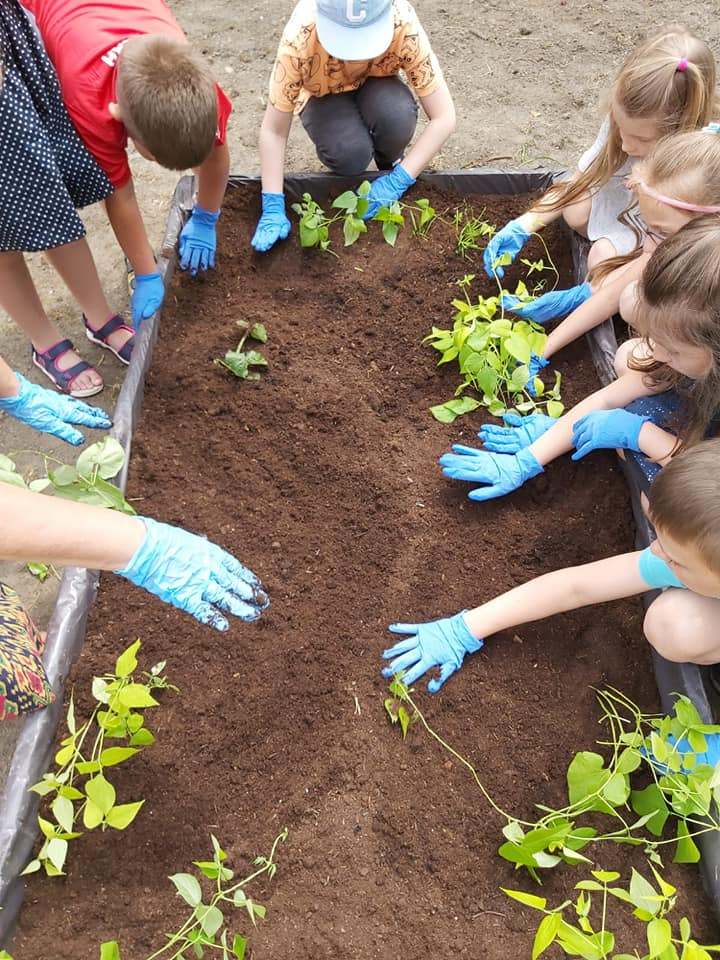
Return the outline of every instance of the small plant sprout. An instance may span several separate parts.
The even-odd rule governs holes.
[[[564,956],[580,957],[586,960],[712,960],[711,954],[720,952],[720,945],[702,946],[692,939],[690,922],[683,916],[676,929],[667,917],[674,909],[677,889],[665,880],[657,870],[651,866],[654,883],[633,868],[629,882],[623,882],[618,871],[592,870],[589,878],[574,885],[578,896],[549,909],[546,899],[517,890],[503,889],[504,893],[513,900],[542,913],[543,917],[535,933],[531,956],[535,960],[543,955],[553,944],[557,944]],[[617,939],[610,927],[608,909],[611,902],[618,904],[642,924],[642,945],[638,944],[632,954],[615,952]]]
[[[121,804],[116,802],[116,789],[106,775],[109,769],[127,761],[155,741],[154,735],[145,725],[144,711],[159,705],[152,693],[164,689],[178,690],[163,676],[164,664],[158,664],[142,676],[144,680],[136,679],[137,656],[142,641],[137,640],[118,657],[113,674],[94,678],[91,693],[97,704],[88,720],[80,726],[76,720],[74,701],[71,695],[66,719],[68,732],[55,756],[55,768],[29,789],[44,799],[49,808],[49,818],[37,817],[44,841],[37,855],[23,870],[24,875],[44,869],[50,877],[63,875],[70,841],[82,836],[80,825],[86,830],[111,828],[124,831],[133,821],[144,804],[144,800]]]
[[[344,241],[346,247],[354,244],[362,234],[367,232],[367,223],[362,219],[369,209],[369,199],[370,185],[368,181],[364,181],[356,192],[351,190],[346,191],[333,201],[332,206],[342,212]]]
[[[244,960],[247,954],[248,938],[230,931],[222,908],[229,908],[246,912],[254,927],[257,921],[266,917],[266,907],[250,898],[245,888],[264,874],[269,880],[275,876],[277,865],[275,858],[278,846],[287,840],[288,832],[285,828],[275,839],[268,857],[260,856],[254,860],[255,870],[239,882],[234,879],[234,873],[227,865],[227,855],[212,834],[212,858],[192,862],[201,878],[189,873],[177,873],[169,878],[175,888],[177,895],[190,907],[191,913],[177,931],[167,935],[167,942],[144,960],[175,960],[181,958],[213,956],[223,960]],[[117,941],[106,941],[100,947],[100,960],[121,960],[120,947]],[[204,893],[202,879],[210,880],[210,890]]]
[[[484,239],[489,240],[496,231],[496,227],[482,219],[482,213],[478,216],[472,216],[462,209],[456,209],[453,220],[456,236],[456,252],[467,259],[471,251],[477,251],[481,249],[479,241]]]
[[[125,453],[120,443],[115,438],[107,436],[101,441],[86,447],[76,460],[75,466],[71,466],[52,456],[40,451],[23,451],[38,454],[43,459],[47,476],[36,478],[27,483],[9,457],[0,456],[0,481],[9,482],[34,492],[51,492],[62,498],[107,508],[134,515],[136,510],[125,499],[119,488],[108,482],[119,474],[125,462]],[[57,464],[54,468],[50,470],[50,464]]]
[[[402,209],[407,212],[411,219],[413,234],[418,237],[426,239],[433,225],[438,218],[437,212],[430,204],[429,200],[422,198],[417,200],[414,204],[403,204]]]
[[[304,193],[301,202],[292,205],[292,210],[299,215],[299,235],[301,246],[305,248],[312,248],[316,247],[324,251],[330,250],[329,226],[335,221],[327,218],[323,209],[313,199],[309,193]]]
[[[388,207],[381,207],[372,219],[382,223],[382,231],[384,240],[391,246],[395,245],[400,230],[404,225],[405,221],[399,201]]]
[[[230,371],[233,375],[240,379],[259,380],[261,375],[259,371],[252,368],[267,368],[268,364],[266,358],[256,350],[242,350],[248,338],[261,343],[267,342],[268,336],[265,326],[261,323],[250,324],[246,321],[238,321],[237,324],[243,333],[235,350],[226,352],[224,358],[217,358],[214,362]]]
[[[403,683],[399,675],[396,675],[389,685],[389,696],[384,699],[384,706],[392,724],[399,723],[404,740],[406,738],[409,728],[417,720],[417,712],[411,714],[405,704],[408,700],[409,694],[413,692],[412,688],[407,688]]]

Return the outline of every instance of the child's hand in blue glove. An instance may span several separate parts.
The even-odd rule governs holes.
[[[392,171],[374,180],[368,196],[369,206],[362,219],[367,220],[373,218],[381,207],[388,207],[401,198],[404,194],[416,181],[399,162]]]
[[[286,215],[284,194],[278,193],[262,192],[262,214],[251,242],[252,247],[259,252],[266,252],[272,248],[278,240],[283,240],[287,238],[291,229],[291,224]]]
[[[529,363],[528,362],[529,378],[525,388],[531,397],[535,397],[537,393],[535,382],[535,378],[539,376],[541,371],[549,365],[550,361],[544,357],[532,352]]]
[[[557,290],[546,293],[531,301],[522,301],[516,296],[509,294],[502,294],[502,306],[520,318],[542,324],[557,317],[565,316],[573,311],[592,296],[592,289],[589,283],[584,283],[565,290]]]
[[[163,281],[159,273],[143,275],[136,275],[134,288],[131,298],[131,307],[132,323],[135,330],[139,330],[143,320],[151,317],[162,305],[165,291]]]
[[[93,407],[79,400],[60,394],[27,381],[21,374],[15,372],[18,383],[18,393],[13,396],[0,397],[0,409],[37,430],[53,435],[73,445],[79,445],[85,442],[85,435],[68,424],[82,425],[95,429],[107,429],[112,426],[112,422],[103,409]]]
[[[572,456],[572,460],[579,460],[595,449],[626,449],[640,452],[639,437],[641,426],[651,418],[631,413],[623,409],[602,411],[594,411],[577,420],[573,427],[572,442],[576,449]]]
[[[510,221],[490,239],[483,253],[483,261],[485,270],[490,279],[496,275],[501,279],[504,275],[504,269],[501,265],[494,266],[496,261],[505,254],[509,255],[512,262],[530,237],[530,233],[524,227],[519,217]]]
[[[439,461],[446,477],[473,483],[479,482],[486,485],[470,492],[468,496],[472,500],[483,501],[502,496],[521,487],[525,481],[543,472],[543,468],[528,448],[522,449],[516,454],[510,455],[490,453],[457,444],[452,447],[454,454],[444,454]]]
[[[383,676],[388,678],[402,672],[402,682],[410,686],[432,667],[440,667],[440,677],[429,680],[428,687],[429,693],[436,693],[453,673],[461,667],[465,654],[475,652],[482,647],[483,641],[474,637],[467,626],[461,612],[452,617],[421,624],[393,624],[388,627],[391,632],[410,636],[383,652],[383,659],[391,659],[390,666],[383,669]]]
[[[228,620],[220,611],[231,614],[246,622],[258,619],[269,603],[258,578],[231,555],[212,542],[177,527],[140,517],[145,526],[147,534],[126,568],[116,572],[138,586],[156,595],[165,602],[189,613],[199,621],[221,631],[228,630]]]
[[[190,270],[191,275],[195,276],[198,271],[204,271],[215,267],[216,240],[216,224],[220,214],[219,210],[215,212],[208,211],[196,205],[193,209],[191,216],[181,232],[179,243],[180,266],[181,270]]]
[[[486,424],[480,429],[478,436],[483,442],[485,450],[497,453],[513,454],[530,445],[557,423],[557,419],[541,414],[535,414],[527,416],[523,416],[513,411],[503,414],[504,427],[492,424]]]

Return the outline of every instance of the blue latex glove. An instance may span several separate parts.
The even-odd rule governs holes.
[[[504,254],[509,254],[512,262],[531,236],[518,219],[514,219],[509,222],[491,238],[483,253],[483,260],[486,273],[491,279],[496,275],[501,279],[504,275],[504,267],[498,266],[493,270],[493,263]]]
[[[369,207],[362,219],[367,220],[373,218],[381,207],[388,207],[401,198],[404,194],[416,181],[399,162],[392,171],[380,177],[373,181],[368,197]]]
[[[403,683],[410,686],[429,670],[440,666],[440,677],[429,680],[428,687],[429,693],[436,693],[453,673],[461,667],[465,654],[478,651],[484,642],[475,638],[467,627],[462,612],[452,617],[421,624],[391,624],[388,629],[393,633],[410,636],[383,652],[383,659],[391,659],[390,666],[383,669],[382,673],[387,679],[401,672]]]
[[[190,270],[191,275],[195,276],[198,271],[204,271],[215,267],[215,258],[217,241],[216,234],[216,224],[220,215],[220,211],[212,212],[195,205],[191,215],[180,234],[179,245],[180,266],[181,270]]]
[[[286,215],[284,194],[278,193],[262,192],[262,214],[251,242],[252,247],[259,252],[266,252],[271,249],[278,240],[283,240],[287,238],[291,229],[291,224]]]
[[[221,611],[231,614],[246,622],[257,620],[270,603],[258,578],[231,555],[212,542],[177,527],[140,517],[146,528],[146,536],[125,569],[115,571],[134,584],[156,595],[165,602],[189,613],[199,621],[221,631],[228,630],[228,621]]]
[[[107,429],[112,426],[112,422],[105,412],[76,399],[44,388],[28,381],[20,373],[15,372],[18,383],[18,393],[14,396],[0,397],[0,409],[37,430],[42,432],[51,434],[73,445],[79,445],[85,442],[85,436],[68,424],[77,424],[96,429]]]
[[[528,364],[529,378],[525,388],[530,396],[534,397],[538,394],[535,385],[535,378],[539,376],[541,371],[551,364],[549,360],[533,352]]]
[[[677,742],[672,735],[668,735],[667,742],[672,746],[676,746],[677,753],[683,756],[690,754],[695,756],[696,766],[707,765],[715,768],[720,761],[720,734],[716,733],[704,734],[707,750],[701,753],[695,753],[686,737]],[[660,775],[672,774],[667,765],[657,760],[653,754],[646,754]],[[640,752],[645,753],[644,747]]]
[[[162,278],[159,272],[145,275],[135,275],[135,283],[131,298],[131,307],[132,323],[135,330],[139,330],[143,320],[149,318],[159,309],[163,302],[165,290]]]
[[[566,316],[590,298],[593,290],[588,282],[563,290],[557,290],[546,293],[529,302],[523,302],[516,296],[507,293],[502,296],[502,306],[520,318],[542,324],[557,317]]]
[[[595,449],[614,449],[619,448],[640,452],[639,441],[639,433],[644,423],[650,420],[650,417],[637,415],[622,409],[604,411],[595,411],[580,418],[573,426],[572,442],[577,451],[572,455],[572,460],[580,460]]]
[[[444,454],[439,461],[446,477],[474,483],[479,482],[487,485],[469,492],[470,500],[483,501],[502,496],[521,487],[525,481],[543,472],[543,468],[528,448],[522,449],[517,454],[505,455],[476,450],[456,443],[452,448],[455,454]]]
[[[523,416],[513,411],[503,414],[504,427],[492,424],[486,424],[480,429],[478,436],[483,442],[485,450],[497,453],[511,454],[516,453],[532,444],[556,423],[557,419],[541,414],[535,414],[527,416]]]

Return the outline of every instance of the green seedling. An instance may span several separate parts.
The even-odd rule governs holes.
[[[372,220],[382,223],[382,232],[385,242],[391,246],[395,245],[400,229],[404,226],[405,222],[400,203],[396,202],[388,207],[381,207],[374,216]]]
[[[268,362],[262,354],[255,350],[242,350],[248,338],[253,339],[261,343],[267,342],[268,336],[265,326],[259,322],[251,326],[247,321],[238,321],[237,324],[243,332],[236,350],[226,352],[224,358],[217,358],[214,362],[230,371],[235,376],[240,379],[259,380],[261,375],[259,371],[252,368],[267,368]]]
[[[120,443],[114,437],[108,437],[89,446],[78,456],[74,468],[58,459],[40,451],[28,451],[43,457],[47,476],[34,479],[27,483],[9,457],[0,456],[0,481],[9,482],[34,492],[51,492],[61,498],[117,510],[134,516],[136,511],[125,499],[120,489],[108,482],[119,474],[125,462],[125,453]],[[50,470],[50,464],[58,465]]]
[[[354,244],[362,234],[367,232],[367,223],[362,219],[369,209],[369,199],[370,185],[368,181],[364,181],[356,191],[348,190],[333,201],[332,207],[341,211],[340,217],[343,221],[343,227],[344,243],[346,247]]]
[[[285,828],[274,840],[269,856],[258,856],[252,864],[257,868],[240,881],[234,880],[234,873],[227,865],[227,855],[212,834],[212,858],[193,862],[200,879],[193,873],[180,873],[169,876],[177,895],[190,907],[191,913],[177,931],[167,935],[167,942],[144,960],[174,960],[178,958],[217,956],[223,960],[243,960],[247,957],[248,938],[230,931],[223,910],[229,908],[246,912],[253,925],[266,918],[266,908],[249,897],[245,887],[265,874],[270,880],[275,876],[277,865],[275,858],[278,845],[287,840],[288,832]],[[106,941],[100,947],[100,960],[121,960],[120,947],[117,941]],[[210,881],[210,891],[202,890],[205,879]]]
[[[711,954],[720,952],[719,945],[700,945],[693,939],[689,921],[683,916],[676,930],[667,918],[674,908],[677,890],[652,866],[654,883],[633,868],[629,881],[623,882],[618,871],[592,870],[589,878],[575,884],[576,898],[549,909],[547,899],[517,890],[503,889],[504,893],[513,900],[542,913],[543,917],[535,933],[531,956],[535,960],[555,945],[561,950],[553,955],[579,957],[585,960],[712,960]],[[610,928],[608,908],[611,902],[630,912],[642,926],[641,942],[631,954],[616,951],[617,937]]]
[[[482,249],[479,241],[485,239],[489,240],[496,231],[496,227],[486,222],[481,216],[471,216],[465,210],[457,209],[454,216],[454,224],[456,236],[456,250],[462,257],[468,259],[470,252]]]
[[[429,200],[422,198],[417,200],[414,204],[401,204],[403,212],[407,211],[412,223],[413,233],[416,237],[427,238],[431,228],[438,218],[437,212],[430,204]]]
[[[310,193],[304,193],[301,202],[292,205],[292,210],[299,215],[299,235],[301,246],[305,248],[312,248],[316,247],[324,251],[328,251],[330,246],[329,227],[337,218],[328,219],[322,207],[314,201]]]
[[[155,742],[155,735],[145,726],[145,711],[160,705],[154,694],[160,690],[177,690],[163,674],[165,663],[156,664],[149,672],[136,677],[137,656],[142,641],[137,640],[117,658],[113,674],[93,678],[91,693],[97,704],[88,720],[81,725],[76,721],[74,701],[71,696],[66,718],[67,732],[55,757],[55,768],[29,789],[44,799],[49,810],[46,818],[38,815],[38,824],[44,839],[38,854],[22,871],[24,876],[43,869],[50,878],[63,875],[70,841],[82,836],[82,830],[107,829],[124,830],[132,823],[144,804],[144,800],[118,804],[116,790],[108,776],[108,770],[125,762]]]

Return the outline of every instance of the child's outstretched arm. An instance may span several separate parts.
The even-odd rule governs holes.
[[[161,276],[158,272],[155,257],[149,242],[135,193],[132,177],[124,185],[118,188],[105,201],[107,213],[114,233],[135,274],[135,287],[131,299],[132,321],[137,330],[144,319],[151,317],[161,306],[164,296],[164,287]]]
[[[290,231],[290,222],[285,213],[284,174],[285,151],[293,117],[292,112],[281,111],[269,102],[262,122],[259,140],[259,145],[262,185],[262,214],[251,242],[254,249],[259,252],[267,252],[278,240],[286,239]]]
[[[462,664],[465,654],[479,650],[485,638],[503,630],[589,605],[618,599],[641,593],[649,588],[640,571],[641,551],[606,558],[589,564],[556,571],[534,579],[476,608],[445,619],[419,624],[394,624],[388,629],[408,637],[383,652],[383,658],[391,662],[383,671],[383,676],[390,677],[399,672],[403,673],[403,682],[409,685],[415,682],[427,671],[435,667],[440,667],[440,678],[429,681],[428,688],[431,693],[437,692],[443,684]]]
[[[216,144],[207,158],[196,171],[198,184],[197,199],[190,217],[181,232],[178,246],[180,269],[190,271],[192,275],[214,268],[217,244],[216,227],[227,185],[230,168],[230,154],[226,144]]]

